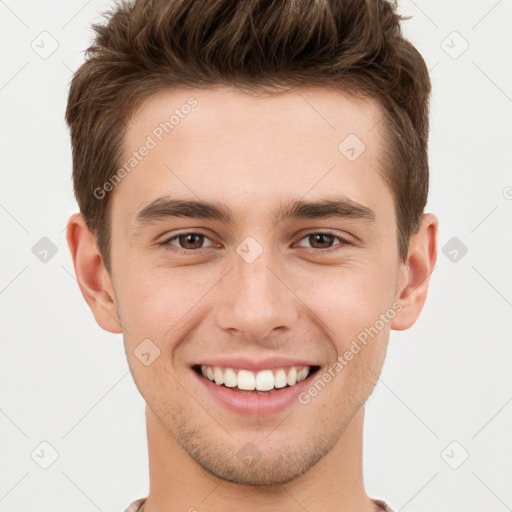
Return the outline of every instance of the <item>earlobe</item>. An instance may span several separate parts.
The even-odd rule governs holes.
[[[73,261],[75,272],[79,287],[97,322],[104,330],[114,333],[122,333],[118,315],[112,284],[105,267],[95,239],[81,214],[75,214],[68,221],[66,237]]]
[[[437,256],[437,242],[438,220],[433,214],[423,214],[420,220],[418,232],[411,235],[410,240],[407,264],[404,269],[405,275],[405,285],[398,289],[396,299],[401,303],[402,309],[395,317],[390,327],[395,330],[404,330],[410,328],[417,320],[423,308],[427,295],[430,277],[435,267]]]

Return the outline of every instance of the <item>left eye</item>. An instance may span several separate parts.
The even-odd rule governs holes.
[[[348,244],[348,242],[342,238],[338,236],[328,233],[324,233],[321,232],[317,233],[312,233],[305,236],[300,240],[307,240],[311,244],[313,244],[313,249],[328,249],[332,248],[332,244],[336,238],[342,243],[338,245]],[[317,247],[314,246],[316,243]],[[317,246],[320,245],[320,247]]]

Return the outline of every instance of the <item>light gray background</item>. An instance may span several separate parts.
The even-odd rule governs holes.
[[[512,299],[511,259],[512,176],[511,171],[512,103],[512,0],[401,1],[400,12],[413,17],[402,25],[405,33],[426,58],[433,84],[430,145],[431,189],[428,210],[440,218],[438,265],[432,275],[429,298],[417,325],[405,332],[392,332],[387,359],[381,378],[367,405],[364,459],[364,473],[368,495],[385,499],[398,511],[512,511],[512,454],[511,317]],[[65,238],[65,222],[77,209],[72,193],[70,142],[63,118],[71,74],[81,63],[92,34],[89,26],[110,3],[103,1],[26,1],[0,0],[0,125],[1,161],[0,232],[1,389],[0,422],[1,436],[0,511],[7,512],[121,511],[135,498],[148,495],[148,475],[143,402],[129,373],[121,337],[100,330],[79,292]],[[42,263],[31,250],[43,236],[55,243],[57,254]],[[456,246],[446,245],[454,236],[468,248],[465,256]],[[48,442],[59,456],[47,470],[39,466],[51,462],[51,448],[41,442]]]

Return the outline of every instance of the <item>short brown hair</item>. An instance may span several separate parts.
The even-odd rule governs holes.
[[[406,19],[396,13],[397,5],[386,0],[208,0],[138,0],[121,3],[113,10],[105,13],[107,23],[93,25],[96,37],[86,52],[86,60],[76,72],[71,83],[66,114],[72,142],[74,191],[82,214],[96,238],[106,269],[110,272],[110,194],[99,201],[93,192],[115,174],[120,162],[128,121],[143,101],[153,94],[164,90],[221,85],[234,86],[249,93],[307,86],[316,86],[339,89],[358,97],[377,99],[385,110],[382,122],[385,146],[385,156],[382,174],[392,190],[397,218],[399,256],[406,262],[410,234],[418,230],[418,222],[427,202],[429,175],[427,150],[431,83],[425,62],[414,46],[403,37],[399,21]]]

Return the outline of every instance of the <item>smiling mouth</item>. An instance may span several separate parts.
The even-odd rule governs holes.
[[[215,367],[203,365],[195,365],[191,367],[199,376],[221,387],[227,388],[234,392],[250,394],[272,394],[282,389],[286,389],[294,386],[303,380],[310,379],[321,367],[316,365],[308,366],[294,366],[270,370],[264,370],[257,372],[246,370],[239,370],[232,368]]]

